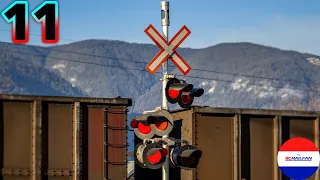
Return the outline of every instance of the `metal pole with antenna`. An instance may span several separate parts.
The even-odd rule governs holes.
[[[169,2],[165,1],[161,1],[163,2],[160,2],[161,16],[161,22],[163,33],[166,38],[167,41],[169,41],[169,23],[170,25],[169,16]],[[162,86],[163,84],[162,91],[162,109],[168,110],[168,100],[167,102],[165,91],[166,85],[168,81],[167,77],[168,73],[168,60],[166,60],[166,61],[162,66],[163,71]],[[162,167],[162,180],[169,180],[169,156],[167,156],[165,162]],[[163,145],[163,148],[166,148],[169,152],[169,148],[167,145]],[[167,135],[165,136],[163,136],[163,138],[167,138],[169,136]]]

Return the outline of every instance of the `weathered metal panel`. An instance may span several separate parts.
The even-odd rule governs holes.
[[[104,161],[103,146],[104,141],[103,135],[104,137],[104,109],[100,107],[94,108],[96,107],[89,107],[88,110],[88,160],[89,158],[88,165],[88,180],[93,180],[104,179],[104,170],[103,165]]]
[[[31,114],[32,107],[32,103],[24,102],[3,102],[3,136],[4,140],[3,147],[3,152],[4,156],[3,161],[3,166],[2,173],[4,173],[3,180],[25,180],[29,179],[29,175],[31,172],[31,137],[32,137],[31,130],[32,125],[31,124],[32,115]],[[24,176],[19,172],[23,172]]]
[[[278,142],[274,138],[275,130],[277,122],[277,117],[273,116],[241,115],[242,139],[242,152],[243,154],[241,158],[243,162],[242,167],[242,178],[249,179],[269,180],[271,179],[276,180],[279,174],[275,174],[275,170],[277,167],[277,156]]]
[[[55,97],[29,96],[0,95],[0,168],[2,172],[0,175],[0,180],[24,180],[28,179],[37,180],[55,179],[64,180],[98,180],[106,178],[105,174],[110,171],[104,165],[104,159],[108,159],[118,162],[120,157],[126,160],[126,144],[122,151],[117,151],[107,158],[107,154],[104,154],[105,145],[114,144],[123,144],[126,140],[126,131],[122,130],[120,134],[116,134],[115,138],[110,140],[106,136],[106,127],[104,121],[107,117],[105,110],[108,107],[117,106],[121,105],[122,113],[114,117],[110,116],[109,121],[119,123],[110,125],[123,125],[126,129],[126,108],[131,105],[131,99],[118,99]],[[122,173],[125,178],[126,165],[122,165]],[[98,173],[98,177],[91,176]]]
[[[235,114],[212,114],[208,115],[202,114],[196,114],[194,121],[196,121],[197,127],[197,136],[196,136],[198,143],[197,147],[203,152],[203,156],[198,166],[198,172],[197,178],[203,180],[209,180],[213,179],[218,180],[237,180],[234,177],[233,165],[234,163],[234,142],[234,122]],[[208,174],[212,174],[212,176],[208,176]]]
[[[73,161],[75,154],[73,154],[73,117],[74,119],[73,110],[74,104],[59,104],[50,103],[48,106],[48,115],[47,119],[48,129],[48,140],[47,144],[48,148],[48,155],[47,159],[48,167],[47,172],[48,170],[48,179],[51,180],[59,179],[62,180],[72,180],[73,165]]]
[[[108,107],[106,111],[107,115],[106,116],[105,126],[107,134],[106,142],[107,160],[106,167],[108,167],[108,171],[106,174],[106,178],[112,180],[117,180],[126,179],[127,177],[127,121],[127,108],[119,106],[121,107]]]

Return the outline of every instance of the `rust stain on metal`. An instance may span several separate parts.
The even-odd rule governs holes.
[[[103,131],[104,129],[103,124],[104,114],[103,108],[99,108],[89,107],[88,110],[88,142],[89,140],[88,147],[88,166],[89,180],[99,179],[103,179],[103,159],[104,161],[103,152]]]

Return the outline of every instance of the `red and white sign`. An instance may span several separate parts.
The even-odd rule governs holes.
[[[162,35],[151,25],[150,25],[146,28],[145,32],[154,42],[161,50],[159,52],[151,61],[146,67],[148,71],[152,74],[154,74],[157,70],[168,58],[178,67],[181,72],[185,75],[189,72],[190,72],[191,68],[185,61],[176,51],[176,50],[185,39],[190,35],[191,31],[185,26],[183,26],[173,38],[168,42],[164,39]]]

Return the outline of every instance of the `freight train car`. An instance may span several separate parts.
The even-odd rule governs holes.
[[[44,180],[48,179],[53,180],[97,180],[108,179],[115,180],[126,179],[127,167],[127,107],[132,105],[131,99],[115,98],[116,99],[96,98],[64,97],[30,96],[8,95],[0,95],[0,168],[1,172],[0,176],[0,180]]]
[[[319,147],[319,112],[291,111],[266,110],[246,109],[237,109],[206,107],[193,107],[189,109],[177,110],[171,111],[174,120],[174,129],[170,136],[187,140],[203,152],[200,162],[197,169],[191,171],[185,170],[170,169],[170,178],[176,180],[193,180],[195,179],[202,180],[290,180],[280,172],[277,164],[277,152],[280,146],[288,139],[294,137],[304,137],[314,142]],[[145,169],[135,166],[135,177],[140,180],[161,180],[161,169],[155,170]],[[319,180],[319,168],[318,171],[310,180]]]

